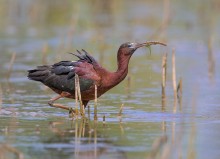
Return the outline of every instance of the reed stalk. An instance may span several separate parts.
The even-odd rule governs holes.
[[[75,75],[75,109],[76,117],[78,117],[78,86],[77,79],[78,75],[76,73]]]
[[[177,94],[179,98],[182,97],[182,78],[180,78],[177,88]]]
[[[88,111],[88,119],[90,122],[90,112],[91,114],[90,109],[90,105],[87,106],[88,108],[87,107]]]
[[[120,109],[119,110],[118,116],[120,124],[122,121],[122,113],[124,105],[122,102]]]
[[[122,102],[118,115],[118,116],[122,116],[122,113],[124,105]]]
[[[103,116],[103,126],[105,126],[106,122],[106,118],[104,114]]]
[[[78,97],[80,104],[80,112],[83,117],[84,117],[85,113],[85,111],[84,106],[82,102],[81,93],[79,79],[78,75],[76,73],[75,78],[77,85],[77,91]]]
[[[178,102],[180,106],[180,111],[182,111],[182,78],[180,78],[177,88],[177,92]]]
[[[166,77],[167,63],[167,54],[166,52],[163,56],[162,61],[162,110],[165,111],[166,99],[165,86],[166,88]]]
[[[95,94],[94,107],[94,120],[97,121],[97,85],[95,85]]]
[[[175,57],[175,50],[173,47],[172,52],[172,79],[173,85],[174,99],[173,113],[176,113],[177,99],[177,91],[176,76],[176,72]]]
[[[176,100],[177,96],[177,91],[176,76],[176,72],[175,57],[175,49],[172,49],[172,77],[173,85],[174,97]]]
[[[162,61],[162,88],[165,89],[166,83],[166,77],[167,63],[167,54],[166,52],[163,56]]]
[[[212,48],[213,42],[213,36],[210,36],[208,42],[208,72],[209,78],[212,82],[213,81],[215,73],[215,60],[213,52],[213,46]]]

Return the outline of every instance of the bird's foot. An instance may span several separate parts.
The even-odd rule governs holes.
[[[69,111],[69,117],[75,117],[75,116],[80,114],[80,112],[79,111],[74,109],[75,108],[65,106],[61,104],[56,103],[55,104],[53,100],[51,100],[47,103],[52,107],[54,107],[64,109]]]
[[[53,106],[53,101],[51,100],[47,103],[51,106]]]
[[[69,117],[71,118],[75,117],[75,115],[79,114],[71,107],[69,109]]]

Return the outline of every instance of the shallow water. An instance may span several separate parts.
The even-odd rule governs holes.
[[[220,68],[219,35],[220,22],[218,17],[220,4],[217,0],[207,1],[166,1],[162,2],[146,1],[97,1],[93,4],[89,1],[60,1],[46,2],[25,0],[9,1],[1,0],[0,4],[1,8],[0,37],[1,56],[0,62],[0,155],[4,158],[112,158],[177,158],[204,159],[209,158],[218,159],[220,154],[219,150],[220,110],[219,102],[220,74],[216,68]],[[92,54],[105,67],[112,71],[116,69],[116,53],[120,44],[127,41],[133,41],[142,42],[148,40],[156,40],[166,42],[169,47],[151,46],[151,55],[148,48],[140,48],[133,56],[129,65],[129,81],[128,77],[119,85],[102,96],[98,101],[98,122],[94,122],[94,101],[90,102],[90,114],[84,119],[72,120],[66,111],[49,107],[47,101],[56,94],[41,84],[27,79],[27,70],[46,63],[51,64],[60,60],[76,59],[67,53],[83,48]],[[175,48],[177,80],[181,77],[183,82],[183,92],[182,101],[175,103],[173,96],[171,63],[172,48]],[[161,66],[162,56],[166,51],[168,55],[166,101],[162,103],[161,92]],[[9,64],[13,51],[16,55],[9,81],[7,80],[10,64]],[[75,107],[75,100],[62,99],[58,102]],[[121,119],[117,116],[122,103],[124,107]],[[169,22],[162,25],[168,15]],[[163,11],[165,7],[169,12]],[[102,121],[105,115],[105,122]]]

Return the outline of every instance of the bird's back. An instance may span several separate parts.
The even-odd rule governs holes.
[[[54,90],[58,93],[63,91],[68,92],[72,94],[74,94],[75,90],[75,74],[78,74],[79,78],[80,85],[81,91],[85,91],[89,89],[94,83],[97,78],[96,72],[94,70],[93,66],[94,62],[96,65],[96,62],[93,57],[91,57],[86,51],[83,55],[82,53],[78,51],[79,54],[73,54],[79,58],[79,60],[77,61],[61,61],[52,65],[47,65],[39,66],[38,65],[36,69],[28,70],[28,78],[31,80],[42,82],[44,84]]]

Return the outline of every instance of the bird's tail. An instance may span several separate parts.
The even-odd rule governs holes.
[[[35,69],[31,70],[28,70],[28,75],[27,77],[31,80],[33,80],[43,82],[48,76],[50,72],[50,66],[45,65],[43,66],[39,66]]]

